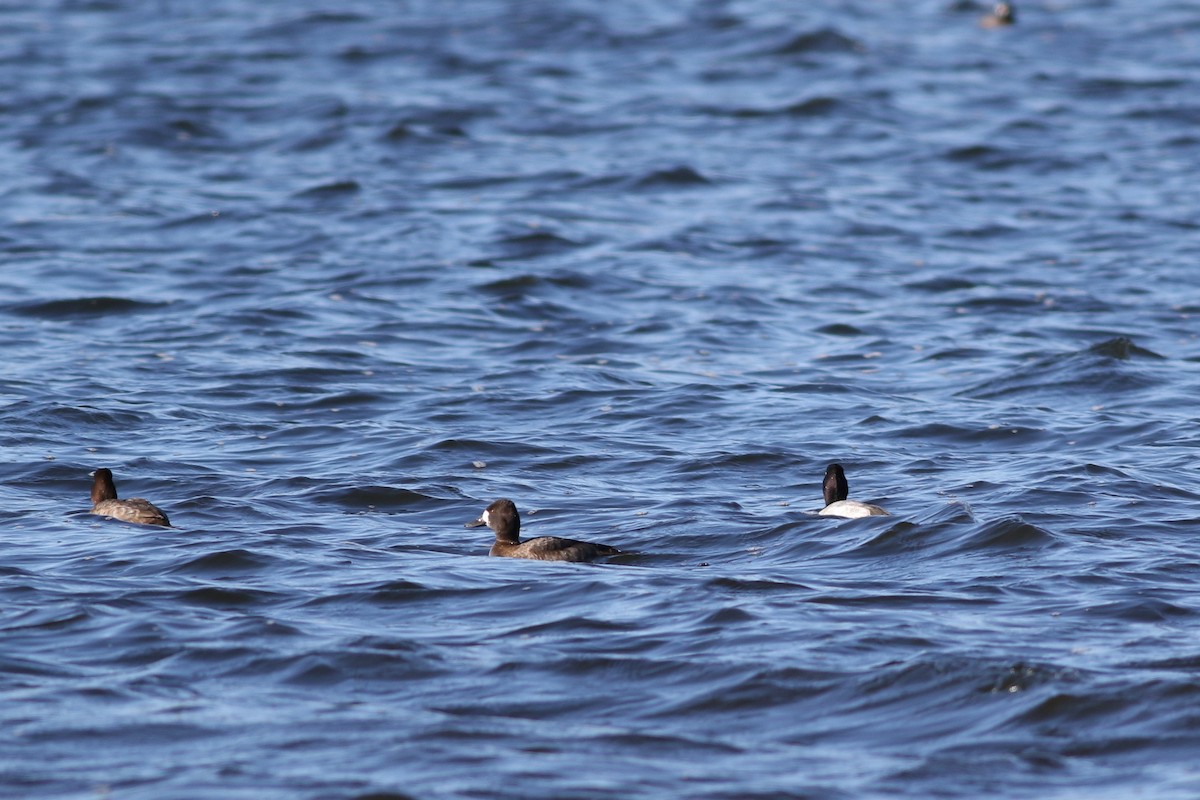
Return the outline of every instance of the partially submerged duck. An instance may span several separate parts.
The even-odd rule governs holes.
[[[848,518],[856,518],[891,514],[879,506],[848,499],[848,483],[841,465],[834,463],[827,467],[823,483],[823,492],[826,505],[819,513],[821,515]]]
[[[464,525],[469,528],[486,525],[495,532],[496,538],[489,552],[490,556],[556,561],[587,562],[596,558],[621,554],[619,550],[611,546],[551,536],[538,537],[521,542],[519,538],[520,517],[514,502],[508,499],[498,499],[487,506],[478,519]]]
[[[993,28],[1013,25],[1016,20],[1016,14],[1014,6],[1009,2],[997,2],[993,7],[991,12],[980,19],[980,25],[985,28]]]
[[[143,498],[118,499],[112,473],[108,468],[100,468],[91,473],[94,478],[91,494],[93,505],[91,513],[110,517],[137,524],[171,527],[168,517],[162,510]]]

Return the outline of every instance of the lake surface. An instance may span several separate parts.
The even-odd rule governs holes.
[[[1171,0],[1048,0],[1020,3],[1013,28],[981,29],[981,3],[564,0],[293,3],[66,1],[0,5],[0,631],[0,796],[36,798],[1005,798],[1196,798],[1200,781],[1200,8]],[[525,533],[607,542],[630,553],[601,565],[488,559],[489,531],[462,527],[499,496],[521,507]],[[144,528],[88,514],[91,469],[111,467],[120,493],[160,504],[177,528]],[[820,517],[822,474],[832,461],[845,465],[853,498],[884,504],[894,516],[847,521]]]

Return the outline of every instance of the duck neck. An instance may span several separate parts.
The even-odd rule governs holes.
[[[823,492],[825,504],[828,505],[838,501],[845,500],[848,496],[848,484],[844,476],[835,472],[831,472],[826,475],[823,485]]]
[[[91,491],[91,497],[93,504],[108,500],[112,500],[119,499],[112,478],[108,476],[97,476]]]
[[[497,543],[512,544],[519,544],[519,528],[515,529],[511,529],[497,530],[495,533]]]

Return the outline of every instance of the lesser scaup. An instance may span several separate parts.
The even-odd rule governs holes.
[[[514,502],[508,499],[498,499],[488,505],[479,518],[466,524],[468,528],[486,525],[495,532],[496,538],[489,552],[490,556],[560,561],[585,562],[600,557],[616,555],[622,552],[612,546],[549,536],[538,537],[521,542],[519,538],[520,517]]]
[[[94,480],[91,492],[93,507],[90,513],[107,516],[133,523],[146,525],[171,526],[167,516],[162,510],[143,498],[118,499],[111,470],[104,468],[93,471]]]
[[[880,515],[889,515],[889,512],[878,506],[848,499],[848,483],[841,465],[832,464],[827,467],[823,483],[823,492],[826,505],[818,514],[822,515],[849,518],[856,518]]]

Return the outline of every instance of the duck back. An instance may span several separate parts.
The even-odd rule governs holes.
[[[544,536],[531,539],[518,543],[507,542],[497,540],[492,546],[490,552],[491,556],[554,561],[589,562],[596,558],[620,554],[620,550],[612,546],[557,537]]]
[[[117,499],[101,500],[94,505],[91,513],[115,518],[120,520],[138,524],[171,527],[167,516],[162,510],[143,498],[130,498],[128,499]]]

